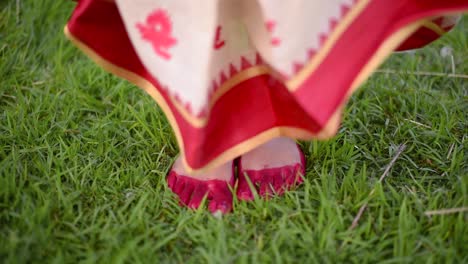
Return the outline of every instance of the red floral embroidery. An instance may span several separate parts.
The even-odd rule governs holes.
[[[216,30],[216,33],[214,45],[214,49],[216,49],[216,50],[221,48],[225,45],[225,41],[223,40],[221,40],[221,28],[222,30],[221,26],[218,26]]]
[[[147,41],[151,43],[156,54],[163,58],[163,59],[168,60],[171,58],[171,54],[169,54],[168,49],[176,44],[177,44],[177,40],[172,36],[172,25],[169,17],[166,11],[162,9],[157,9],[150,14],[146,19],[146,24],[137,23],[136,26],[140,32],[142,38]]]
[[[276,22],[272,20],[269,20],[268,22],[267,20],[265,24],[268,31],[268,32],[273,33],[274,29],[276,26]],[[272,45],[275,46],[279,46],[281,42],[281,40],[280,39],[276,37],[272,37],[271,42]]]

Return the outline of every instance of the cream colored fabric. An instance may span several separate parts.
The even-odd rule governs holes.
[[[258,62],[257,52],[277,71],[285,76],[293,76],[296,65],[305,64],[310,58],[311,53],[320,48],[321,43],[320,39],[331,31],[331,25],[341,19],[343,10],[352,6],[353,0],[205,0],[196,1],[178,0],[115,0],[130,39],[140,59],[147,69],[176,100],[195,116],[207,110],[213,91],[234,73],[241,71],[248,67],[254,67]],[[166,30],[151,41],[143,37],[142,28],[157,31]],[[147,23],[150,16],[157,16],[170,27]],[[154,45],[160,47],[155,49]]]

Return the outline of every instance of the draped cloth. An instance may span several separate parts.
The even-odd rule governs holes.
[[[143,89],[154,99],[164,112],[175,133],[184,163],[189,171],[198,172],[220,165],[278,136],[286,136],[298,139],[325,139],[333,136],[339,127],[342,110],[348,98],[385,59],[394,50],[420,47],[436,39],[453,27],[456,22],[455,14],[468,10],[468,0],[290,0],[203,0],[198,1],[172,0],[79,0],[65,28],[66,36],[99,65],[116,75],[126,79]]]

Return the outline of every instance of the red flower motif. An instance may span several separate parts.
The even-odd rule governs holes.
[[[274,30],[276,26],[276,22],[272,20],[267,20],[265,24],[268,31],[268,32],[273,33]],[[279,46],[281,42],[281,39],[273,36],[271,40],[271,44],[274,46]]]
[[[166,11],[162,9],[157,9],[150,14],[146,19],[146,24],[137,23],[136,26],[140,32],[142,39],[143,39],[151,43],[156,54],[166,60],[170,60],[171,56],[168,51],[169,48],[177,44],[177,40],[171,36],[172,32],[172,25],[169,17]]]
[[[214,49],[216,49],[216,50],[221,48],[225,45],[225,41],[223,40],[221,40],[221,28],[222,30],[221,26],[218,26],[216,30],[216,33],[214,45]]]

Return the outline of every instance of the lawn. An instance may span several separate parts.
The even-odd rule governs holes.
[[[191,211],[180,207],[165,183],[165,176],[179,150],[168,122],[152,99],[134,86],[103,71],[76,49],[63,35],[63,27],[74,6],[73,1],[0,1],[0,262],[9,263],[95,263],[262,263],[266,262],[329,263],[343,262],[362,263],[468,263],[468,212],[439,211],[451,208],[466,208],[468,204],[467,120],[468,106],[468,17],[451,33],[423,50],[393,55],[380,69],[398,71],[377,73],[353,96],[347,108],[339,135],[328,141],[301,142],[308,163],[305,184],[283,197],[246,203],[235,201],[233,214],[215,218],[205,210]],[[354,228],[349,228],[362,205],[368,205]],[[443,76],[433,76],[417,72],[439,72]],[[378,181],[388,166],[384,181]],[[407,146],[400,154],[397,149],[402,145]]]

